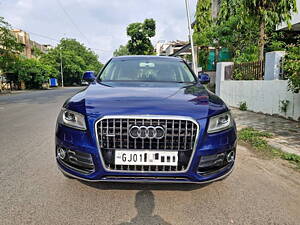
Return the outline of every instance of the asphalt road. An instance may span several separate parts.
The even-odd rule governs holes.
[[[300,224],[300,173],[290,168],[286,162],[279,160],[266,160],[258,158],[245,147],[238,146],[237,164],[233,173],[226,179],[222,181],[203,186],[183,184],[140,184],[100,183],[92,184],[68,179],[61,175],[56,166],[54,154],[54,133],[56,117],[64,100],[80,89],[69,88],[61,90],[38,91],[9,96],[0,96],[0,224],[50,224],[106,224],[202,224],[206,225],[211,224]]]

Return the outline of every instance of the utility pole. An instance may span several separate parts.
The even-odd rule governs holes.
[[[62,47],[60,47],[60,62],[61,76],[61,86],[64,87],[63,74],[63,69],[62,54]]]
[[[192,56],[192,60],[193,68],[194,71],[197,75],[197,68],[195,59],[195,55],[193,39],[191,27],[191,22],[189,8],[189,0],[185,0],[186,9],[188,25],[190,40]]]

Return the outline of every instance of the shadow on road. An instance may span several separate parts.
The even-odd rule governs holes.
[[[165,221],[158,215],[153,215],[153,213],[155,206],[155,201],[154,196],[152,192],[148,190],[144,190],[138,192],[135,197],[135,206],[137,210],[137,215],[128,222],[124,222],[118,225],[132,225],[136,224],[159,225],[171,225],[171,224]]]
[[[203,188],[210,184],[190,184],[172,183],[168,184],[156,183],[148,183],[150,184],[142,183],[124,183],[104,182],[99,182],[95,183],[82,181],[78,181],[84,184],[97,189],[106,190],[146,190],[177,191],[189,191]]]

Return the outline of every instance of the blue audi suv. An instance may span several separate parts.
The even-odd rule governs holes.
[[[145,56],[124,56],[111,59],[103,68],[96,77],[92,71],[84,73],[83,79],[89,83],[88,87],[76,94],[65,102],[57,119],[56,134],[56,159],[58,167],[65,176],[93,182],[101,181],[134,182],[158,182],[205,183],[223,179],[233,171],[235,161],[237,136],[235,122],[226,104],[217,96],[205,88],[203,84],[210,82],[207,74],[196,76],[183,59],[171,57]]]

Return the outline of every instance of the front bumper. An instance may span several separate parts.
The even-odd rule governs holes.
[[[218,167],[208,173],[199,173],[199,165],[201,158],[214,156],[233,151],[235,155],[236,143],[236,132],[235,127],[228,130],[212,134],[207,134],[203,131],[200,132],[197,146],[189,167],[186,171],[182,172],[169,173],[165,172],[150,173],[144,172],[121,172],[107,171],[103,166],[100,158],[98,149],[95,141],[96,139],[92,131],[81,131],[66,127],[62,125],[58,125],[56,133],[56,149],[61,148],[69,149],[80,153],[87,154],[91,156],[94,168],[87,172],[86,171],[82,171],[70,166],[58,158],[56,150],[56,158],[59,169],[65,174],[72,177],[86,181],[95,182],[103,181],[114,182],[153,182],[176,183],[207,183],[216,181],[224,178],[230,174],[233,170],[235,161],[230,162]],[[201,125],[205,121],[199,121],[200,127],[205,127],[205,123]]]
[[[226,177],[230,175],[234,168],[234,164],[231,166],[229,171],[228,171],[223,175],[216,178],[204,181],[193,181],[188,179],[184,179],[176,177],[167,177],[169,176],[163,177],[152,177],[154,176],[149,177],[137,176],[138,177],[117,176],[113,176],[103,177],[102,179],[96,180],[86,179],[82,177],[74,175],[74,174],[66,172],[60,165],[58,162],[58,167],[61,172],[66,175],[83,181],[92,182],[124,182],[124,183],[128,182],[139,183],[188,183],[203,184],[210,183],[225,179]]]

